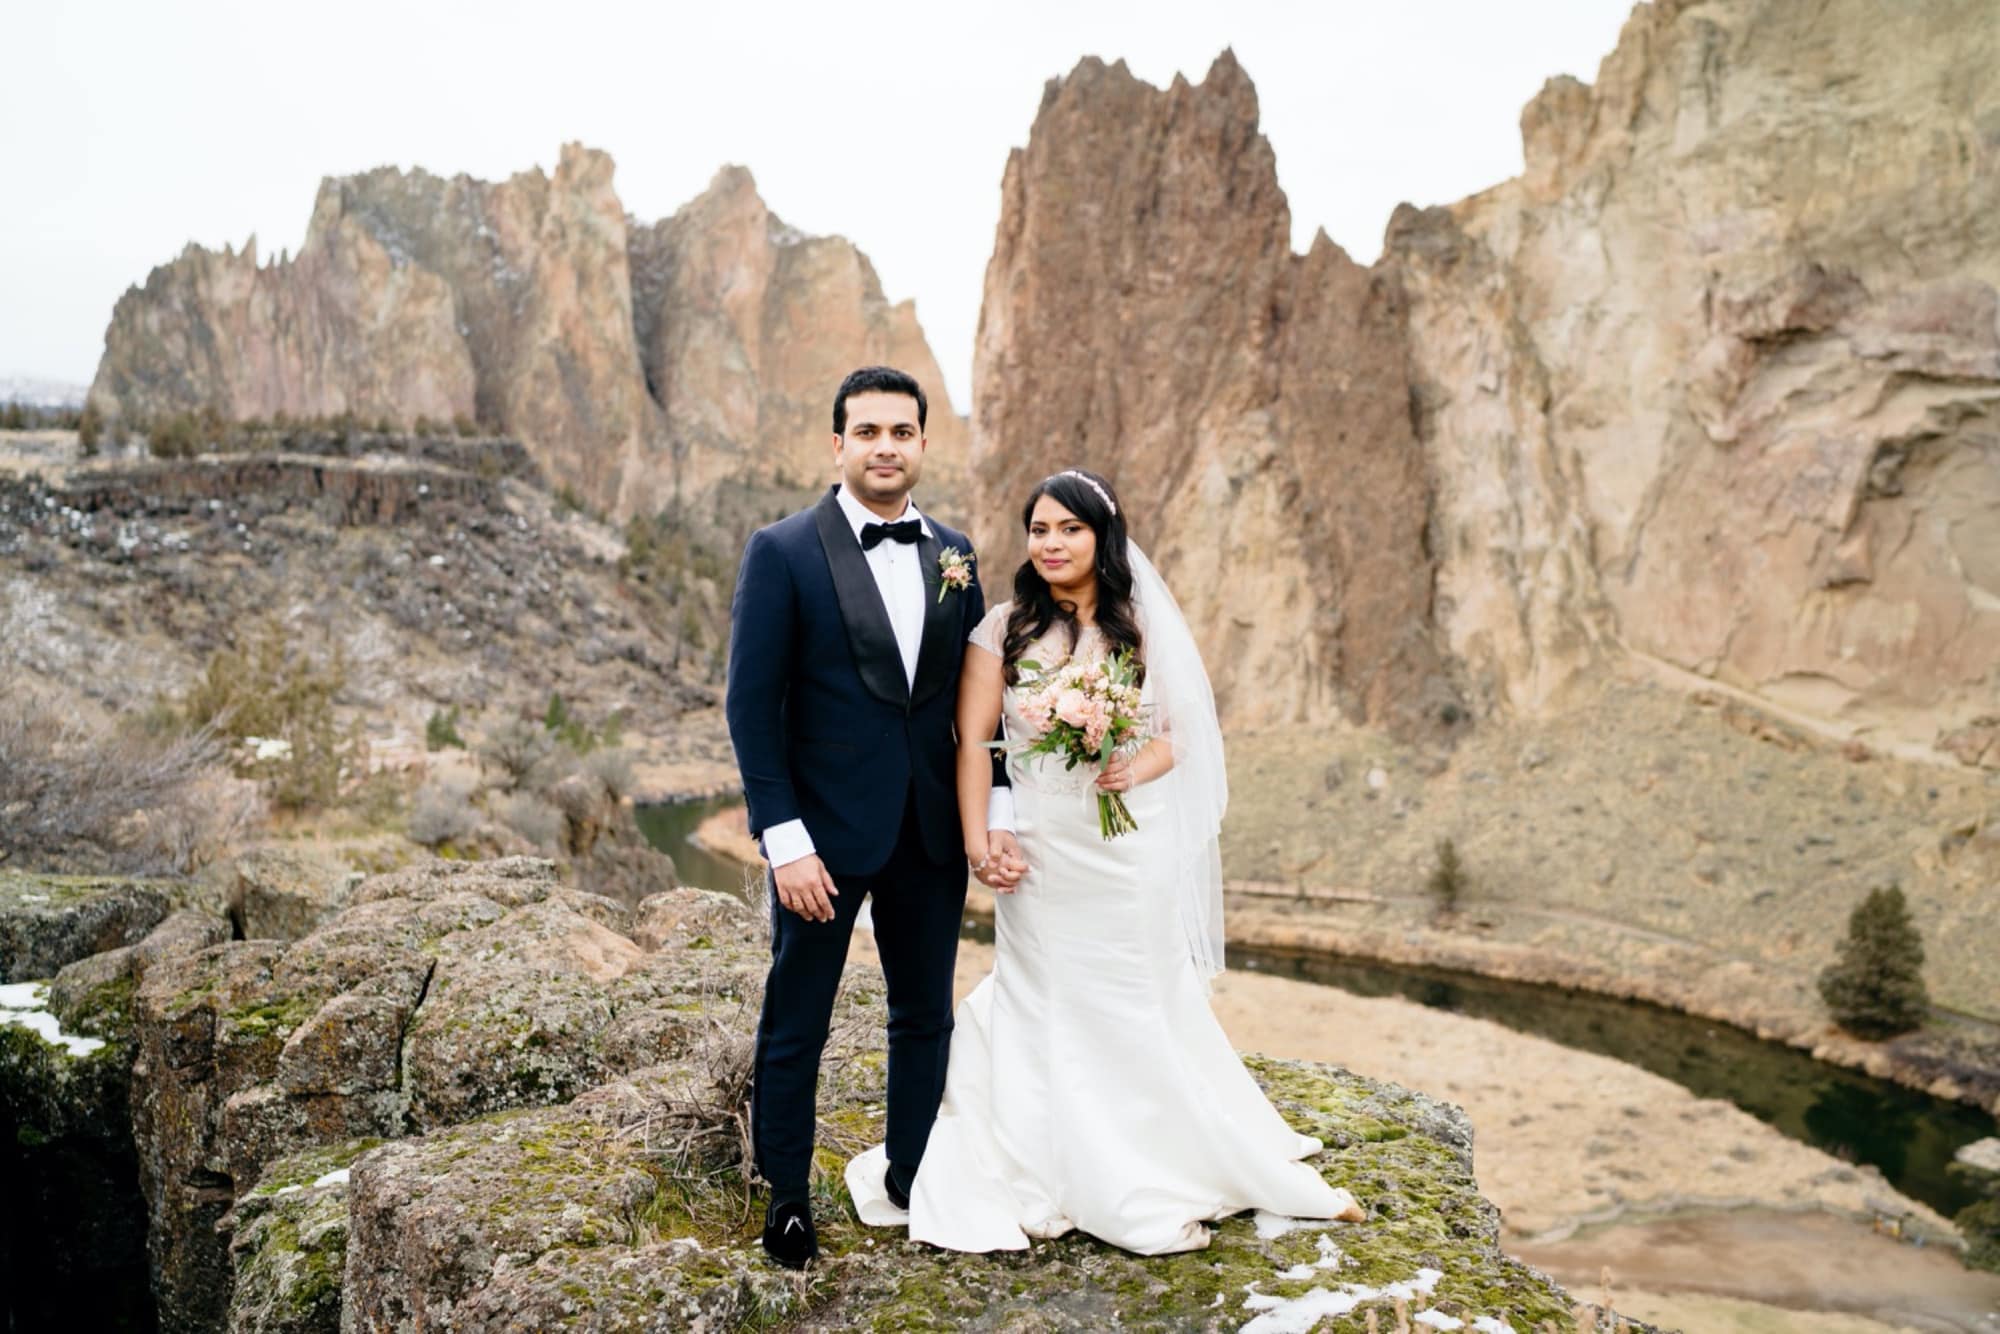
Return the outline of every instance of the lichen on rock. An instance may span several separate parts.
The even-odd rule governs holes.
[[[487,888],[525,900],[496,918],[461,912],[462,931],[428,945],[439,961],[420,1019],[461,954],[495,971],[569,951],[549,996],[565,1014],[590,997],[614,1018],[591,1045],[550,1044],[581,1091],[544,1106],[536,1089],[515,1088],[519,1105],[451,1122],[410,1118],[399,1136],[333,1142],[266,1159],[229,1220],[235,1288],[226,1316],[236,1330],[364,1328],[819,1329],[1021,1328],[1238,1328],[1272,1305],[1323,1289],[1354,1305],[1356,1330],[1369,1303],[1353,1294],[1420,1282],[1433,1308],[1466,1320],[1493,1315],[1520,1330],[1570,1318],[1561,1290],[1499,1252],[1497,1211],[1479,1196],[1471,1169],[1471,1129],[1458,1109],[1331,1068],[1250,1057],[1250,1067],[1289,1122],[1329,1145],[1313,1164],[1367,1207],[1366,1222],[1278,1227],[1247,1214],[1221,1223],[1208,1251],[1146,1260],[1076,1235],[1003,1256],[943,1254],[855,1222],[840,1174],[846,1159],[879,1138],[887,1087],[880,974],[856,965],[846,978],[822,1079],[820,1148],[813,1185],[824,1260],[802,1278],[773,1268],[758,1249],[759,1202],[744,1178],[741,1108],[765,948],[757,913],[737,901],[676,890],[640,906],[657,949],[628,960],[604,945],[601,924],[504,875]],[[511,994],[519,979],[482,993],[473,975],[451,978],[470,998],[447,1011],[465,1038],[450,1050],[477,1066],[528,1031],[476,997]],[[441,879],[430,871],[389,884],[448,904],[478,871]],[[326,931],[406,899],[370,885]],[[523,940],[504,947],[491,934],[508,920],[523,923]],[[322,1277],[340,1269],[339,1310],[330,1310]],[[415,1061],[443,1061],[444,1046]]]

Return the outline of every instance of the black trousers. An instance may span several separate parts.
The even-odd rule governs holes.
[[[838,892],[830,922],[809,922],[778,903],[774,878],[767,876],[774,924],[773,951],[758,1033],[752,1094],[752,1131],[759,1170],[777,1193],[803,1195],[808,1184],[813,1151],[819,1066],[853,926],[864,898],[872,899],[874,932],[886,983],[888,1016],[887,1155],[894,1164],[918,1166],[943,1093],[953,1024],[952,994],[957,942],[966,892],[966,870],[961,858],[940,866],[926,854],[912,794],[906,798],[896,847],[881,870],[866,876],[831,874]]]

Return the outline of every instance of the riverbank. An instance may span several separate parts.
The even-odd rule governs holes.
[[[643,738],[627,737],[627,745],[634,750],[632,799],[638,806],[710,800],[740,793],[741,786],[721,707],[708,707],[688,710],[675,720],[671,740],[647,744]]]
[[[1522,908],[1471,910],[1440,920],[1426,899],[1303,891],[1237,882],[1228,897],[1228,932],[1232,945],[1360,958],[1409,967],[1431,968],[1643,1002],[1725,1024],[1808,1053],[1815,1059],[2000,1115],[2000,1027],[1971,1017],[1940,1015],[1926,1031],[1885,1042],[1868,1042],[1833,1026],[1808,974],[1782,972],[1669,935],[1569,911]]]
[[[1224,838],[1232,942],[1320,951],[1636,998],[1733,1025],[1850,1068],[1992,1111],[2000,1108],[2000,954],[1988,904],[2000,870],[2000,771],[1919,762],[1873,750],[1864,737],[1815,736],[1719,691],[1685,693],[1632,679],[1580,682],[1538,719],[1489,718],[1448,750],[1407,746],[1365,729],[1308,726],[1230,736],[1231,803]],[[1814,983],[1867,889],[1893,883],[1903,886],[1926,949],[1925,976],[1938,1017],[1927,1030],[1884,1043],[1860,1042],[1832,1028]],[[1451,838],[1465,874],[1458,912],[1441,916],[1425,889],[1442,839]]]

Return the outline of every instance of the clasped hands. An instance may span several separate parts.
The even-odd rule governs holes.
[[[773,873],[774,886],[781,906],[810,922],[831,922],[835,915],[832,901],[840,893],[818,855],[809,855],[776,868]],[[997,893],[1012,893],[1027,869],[1027,863],[1012,832],[1004,830],[991,830],[987,848],[974,859],[973,875]]]
[[[974,877],[997,893],[1006,894],[1014,891],[1028,867],[1014,834],[1009,830],[988,830],[988,843],[985,849],[968,849],[968,858]]]

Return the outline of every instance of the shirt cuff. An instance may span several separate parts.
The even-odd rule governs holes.
[[[793,819],[773,826],[763,831],[762,837],[767,860],[773,869],[815,854],[815,845],[802,819]]]
[[[990,791],[987,824],[988,830],[1004,830],[1011,833],[1016,832],[1014,798],[1010,787],[998,786]]]

